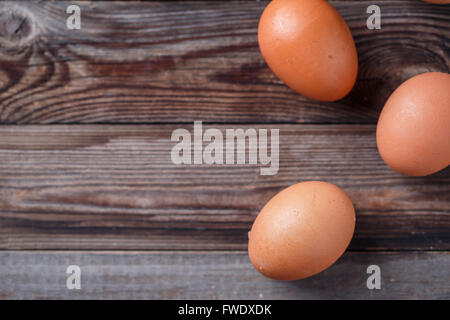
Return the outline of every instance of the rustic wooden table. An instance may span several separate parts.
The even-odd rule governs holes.
[[[450,169],[422,178],[405,177],[390,170],[377,153],[374,128],[383,103],[396,86],[413,75],[427,71],[450,72],[450,6],[429,5],[418,0],[384,1],[346,1],[330,1],[348,22],[358,49],[360,69],[356,88],[344,99],[334,103],[322,103],[305,99],[282,84],[267,67],[258,50],[256,32],[259,17],[267,1],[154,2],[132,3],[127,2],[81,3],[81,30],[68,30],[66,24],[68,2],[1,2],[0,12],[0,298],[151,298],[229,299],[388,298],[450,298]],[[329,181],[342,187],[351,197],[357,211],[356,233],[347,252],[334,266],[312,278],[295,282],[280,282],[266,279],[253,269],[246,254],[247,233],[260,208],[278,191],[293,183],[313,179]],[[176,127],[192,130],[194,120],[201,120],[205,128],[278,128],[280,132],[280,167],[277,175],[261,176],[257,165],[175,165],[171,160],[171,134]],[[367,290],[367,267],[373,263],[381,268],[382,290]],[[366,8],[373,3],[381,7],[381,30],[368,30]],[[81,290],[66,289],[67,266],[78,265],[81,269]]]

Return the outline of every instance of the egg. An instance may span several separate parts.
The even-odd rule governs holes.
[[[450,165],[450,75],[446,73],[434,72],[428,72],[413,77],[401,84],[390,96],[382,110],[377,126],[376,136],[378,149],[382,158],[393,169],[406,175],[415,176],[425,176],[441,170]]]
[[[314,181],[309,181],[293,185],[276,194],[263,208],[255,220],[249,235],[248,251],[251,262],[258,271],[268,277],[280,280],[296,280],[312,276],[322,271],[330,266],[344,253],[352,238],[355,226],[355,212],[352,202],[345,192],[335,185],[326,182]]]
[[[261,53],[270,69],[288,86],[299,93],[309,98],[321,101],[333,101],[341,99],[350,92],[355,83],[358,70],[358,56],[352,35],[343,17],[325,0],[273,0],[265,9],[260,19],[258,29],[258,41]]]

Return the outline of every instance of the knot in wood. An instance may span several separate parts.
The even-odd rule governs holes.
[[[0,10],[0,46],[8,48],[24,46],[31,42],[35,35],[35,24],[29,12],[19,7],[2,7]]]

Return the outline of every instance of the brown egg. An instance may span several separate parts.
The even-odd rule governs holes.
[[[358,58],[352,35],[346,23],[342,17],[326,0],[310,0],[306,1],[292,0],[273,0],[265,9],[260,19],[258,30],[258,41],[261,52],[270,69],[288,86],[304,96],[321,101],[334,101],[342,98],[349,93],[355,83],[358,69]]]
[[[450,165],[450,74],[435,72],[430,72],[418,75],[411,78],[398,87],[388,99],[381,113],[377,127],[377,143],[379,152],[386,163],[393,169],[406,175],[415,176],[425,176],[441,170]]]
[[[276,195],[266,204],[257,217],[249,234],[249,256],[252,263],[257,270],[268,277],[280,280],[296,280],[308,277],[318,273],[332,265],[345,251],[353,235],[355,224],[355,212],[351,201],[344,191],[330,183],[315,181],[310,181],[293,185],[283,190]]]

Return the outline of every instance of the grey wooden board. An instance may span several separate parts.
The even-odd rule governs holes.
[[[56,251],[42,252],[11,251],[0,253],[0,299],[204,299],[401,299],[450,299],[450,252],[404,252],[390,253],[386,252],[370,253],[355,252],[347,253],[334,265],[322,273],[311,278],[293,282],[284,282],[268,279],[259,274],[251,265],[245,252],[60,252]],[[78,265],[81,269],[81,290],[67,290],[66,285],[67,276],[66,269],[70,265]],[[365,272],[372,263],[381,267],[381,290],[369,290],[365,284],[369,275]]]

